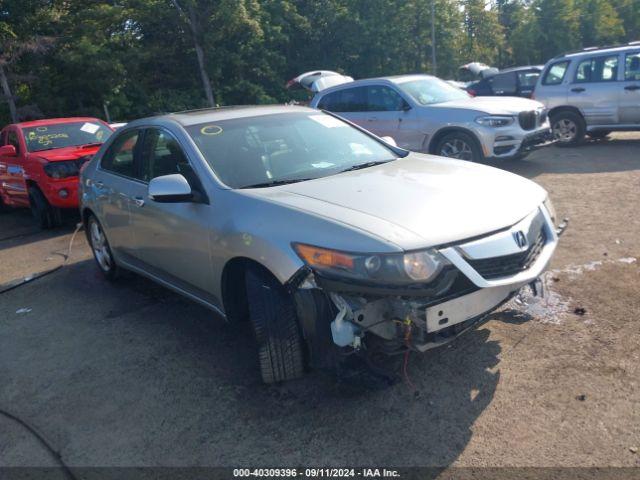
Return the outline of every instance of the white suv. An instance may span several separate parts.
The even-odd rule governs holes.
[[[557,56],[547,63],[535,89],[534,97],[548,108],[554,136],[559,146],[570,146],[580,143],[586,134],[594,138],[603,138],[613,131],[627,131],[640,130],[640,42],[632,42],[624,46],[593,48]]]
[[[309,106],[335,113],[381,137],[392,137],[399,147],[410,150],[471,161],[480,161],[489,156],[504,159],[519,158],[537,146],[545,143],[552,137],[544,105],[529,99],[514,97],[472,97],[467,93],[435,77],[427,75],[406,75],[367,79],[353,81],[349,76],[340,78],[335,74],[328,77],[317,72],[310,72],[290,81],[289,85],[296,82],[316,93]],[[322,79],[331,80],[332,87],[324,88],[317,83]],[[316,81],[305,85],[308,76]]]

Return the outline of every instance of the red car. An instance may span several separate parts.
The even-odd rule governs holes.
[[[40,120],[8,125],[0,132],[0,209],[8,207],[30,207],[35,218],[41,228],[53,228],[61,223],[61,209],[78,209],[78,175],[82,164],[90,159],[98,150],[103,142],[113,133],[113,129],[103,121],[93,118],[69,118]]]

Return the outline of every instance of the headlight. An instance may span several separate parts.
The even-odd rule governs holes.
[[[553,204],[550,198],[551,197],[547,197],[544,202],[544,206],[547,210],[554,226],[555,226],[556,222],[556,212]]]
[[[373,283],[396,284],[405,284],[424,283],[434,280],[448,261],[433,249],[407,253],[385,254],[349,253],[302,244],[293,244],[294,249],[298,255],[308,266],[322,274]]]
[[[510,116],[487,115],[487,116],[477,117],[475,120],[478,124],[486,126],[495,127],[502,127],[510,125],[514,123],[514,117]]]
[[[56,162],[50,162],[44,165],[43,169],[48,176],[55,179],[60,179],[69,177],[73,177],[78,175],[79,171],[78,163],[75,161],[58,161]]]

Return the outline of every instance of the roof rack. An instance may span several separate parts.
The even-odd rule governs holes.
[[[592,46],[577,50],[565,52],[552,58],[555,59],[560,58],[566,56],[580,53],[600,50],[604,50],[608,49],[619,48],[627,46],[631,46],[640,45],[640,40],[635,40],[637,41],[633,41],[626,43],[620,44],[616,44],[604,46]]]

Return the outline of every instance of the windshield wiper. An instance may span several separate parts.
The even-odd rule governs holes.
[[[302,178],[298,179],[286,179],[276,180],[268,182],[259,183],[255,184],[245,185],[239,188],[245,189],[252,188],[261,188],[270,187],[289,184],[306,181],[314,179],[312,178]]]
[[[340,173],[357,170],[367,168],[386,163],[387,163],[393,160],[385,160],[383,161],[372,161],[354,165],[345,169],[340,171]]]
[[[82,149],[89,148],[97,146],[101,146],[103,144],[100,142],[96,142],[94,143],[90,143],[77,146],[77,148]]]

